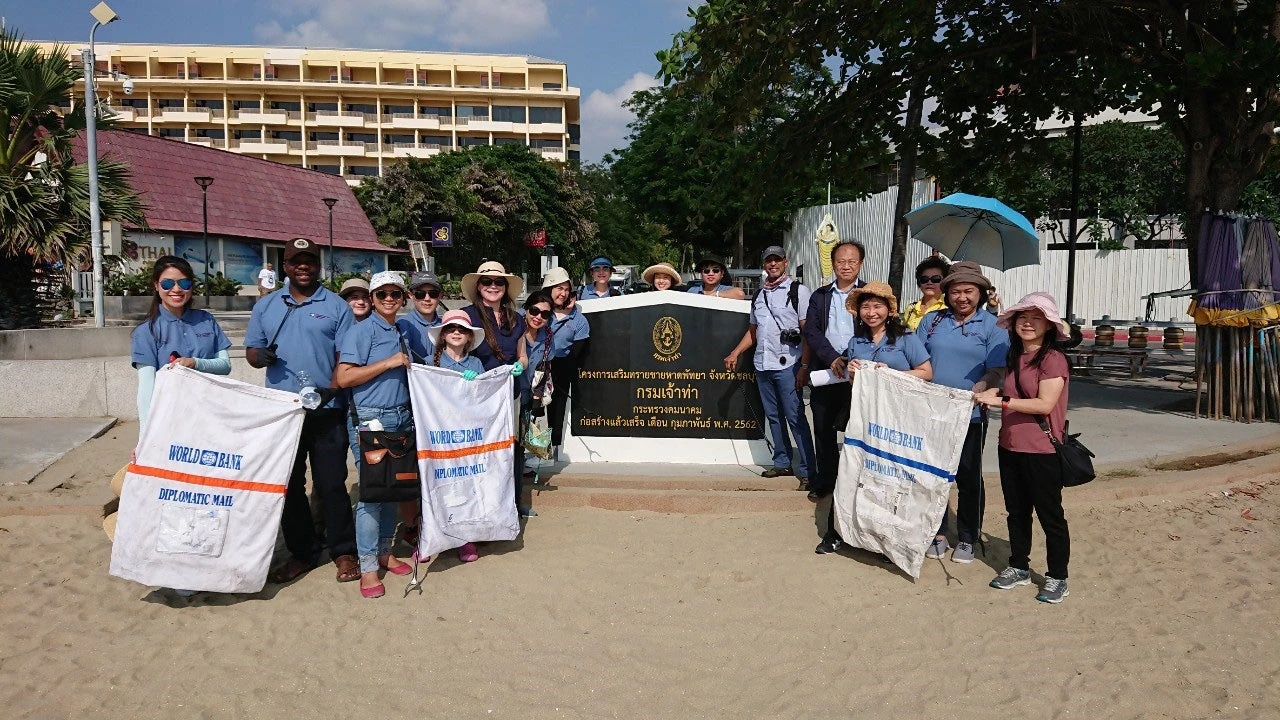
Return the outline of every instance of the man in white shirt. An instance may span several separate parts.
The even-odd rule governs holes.
[[[277,279],[273,267],[272,263],[268,262],[258,275],[258,286],[260,298],[269,294],[275,291]]]

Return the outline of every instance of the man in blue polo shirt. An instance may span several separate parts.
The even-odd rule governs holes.
[[[543,288],[551,295],[553,314],[547,330],[551,333],[552,351],[551,369],[553,390],[551,403],[548,409],[553,446],[557,448],[562,444],[565,415],[568,400],[576,383],[577,370],[590,333],[589,324],[575,302],[568,273],[562,267],[550,268],[543,280]]]
[[[336,363],[338,347],[355,320],[347,303],[320,285],[320,253],[313,241],[297,237],[286,244],[283,268],[289,283],[255,304],[245,338],[246,358],[251,366],[266,369],[266,387],[296,393],[301,387],[299,375],[304,374],[316,388],[329,389]],[[319,494],[324,515],[329,552],[337,568],[337,578],[341,583],[359,579],[351,505],[346,486],[348,437],[343,397],[337,394],[321,407],[307,412],[294,465],[286,493],[282,524],[285,543],[293,558],[271,574],[272,582],[288,582],[318,565],[320,546],[312,521],[305,490],[306,462],[310,456],[314,492]]]
[[[404,318],[407,322],[406,340],[416,362],[424,362],[433,355],[434,349],[427,332],[427,328],[441,325],[441,316],[439,310],[442,287],[435,274],[427,271],[419,271],[412,274],[409,281],[409,292],[412,297],[413,310]]]
[[[800,394],[797,389],[797,374],[803,350],[802,330],[806,321],[800,308],[809,308],[810,291],[787,274],[788,261],[781,246],[769,246],[762,255],[766,275],[764,287],[753,297],[748,329],[739,343],[723,361],[730,373],[736,369],[738,358],[748,348],[755,344],[754,362],[756,382],[773,441],[773,466],[761,474],[767,478],[796,475],[804,488],[814,468],[814,445]],[[791,447],[784,422],[794,437],[799,455],[799,463],[793,473]]]

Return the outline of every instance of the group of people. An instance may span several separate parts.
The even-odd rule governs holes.
[[[788,274],[788,257],[780,245],[764,249],[764,286],[752,297],[748,328],[723,363],[732,372],[749,347],[774,454],[764,477],[796,476],[815,502],[833,493],[840,454],[838,437],[849,421],[850,382],[817,383],[811,390],[812,432],[804,411],[803,392],[814,370],[825,370],[837,380],[848,380],[867,362],[975,393],[975,405],[957,471],[956,547],[949,546],[947,512],[925,556],[972,563],[983,520],[982,455],[990,408],[1001,408],[999,459],[1011,548],[1008,566],[990,584],[1002,590],[1030,583],[1031,514],[1038,516],[1046,536],[1048,567],[1038,600],[1057,604],[1066,596],[1069,541],[1054,446],[1038,424],[1043,415],[1059,441],[1064,432],[1070,368],[1060,348],[1073,336],[1049,294],[1033,293],[997,315],[992,311],[993,286],[976,263],[927,258],[914,271],[923,297],[899,313],[897,297],[887,283],[861,280],[865,248],[847,240],[830,249],[834,280],[812,291]],[[590,282],[575,291],[566,270],[553,267],[517,309],[524,282],[496,262],[485,262],[461,281],[466,308],[441,313],[442,283],[431,273],[378,272],[371,280],[353,279],[333,294],[320,283],[320,253],[313,241],[297,237],[284,249],[284,287],[264,295],[254,307],[245,340],[246,359],[253,367],[266,369],[266,387],[296,392],[306,380],[329,390],[322,406],[307,413],[285,498],[281,529],[292,558],[270,575],[274,582],[287,582],[318,566],[325,545],[341,582],[358,581],[365,598],[384,594],[380,573],[409,574],[412,567],[391,553],[396,526],[404,525],[406,540],[415,545],[419,510],[416,503],[358,503],[352,514],[345,457],[349,447],[359,467],[358,430],[412,431],[407,369],[415,361],[455,370],[463,383],[503,365],[515,376],[514,426],[546,413],[553,447],[562,444],[565,408],[590,332],[578,303],[618,294],[609,284],[613,264],[603,256],[590,263]],[[195,274],[184,259],[168,255],[157,261],[151,278],[155,291],[149,316],[133,333],[132,361],[139,375],[139,421],[145,424],[157,369],[175,363],[209,373],[230,373],[229,341],[211,314],[191,308]],[[711,256],[698,265],[701,281],[687,292],[747,300],[741,290],[725,283],[726,265]],[[668,264],[648,267],[643,278],[659,292],[680,285],[681,275]],[[537,514],[523,503],[524,449],[517,442],[513,458],[516,510],[526,518]],[[843,545],[832,524],[816,551],[831,553]],[[315,510],[322,524],[323,544],[304,485],[310,460]],[[457,549],[462,562],[476,561],[479,549],[471,542]]]

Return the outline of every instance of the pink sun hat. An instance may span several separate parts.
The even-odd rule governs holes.
[[[458,309],[447,312],[441,319],[440,325],[427,328],[427,334],[433,346],[438,346],[441,342],[440,337],[444,328],[454,325],[466,328],[472,332],[472,337],[467,351],[473,351],[484,341],[485,333],[483,329],[472,324],[470,317],[464,310]]]
[[[1033,309],[1040,310],[1048,321],[1058,327],[1065,336],[1070,336],[1070,327],[1061,317],[1054,297],[1047,292],[1032,292],[1021,299],[998,316],[997,326],[1006,329],[1010,328],[1016,315],[1021,312]]]

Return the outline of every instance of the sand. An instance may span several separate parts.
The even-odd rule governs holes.
[[[929,560],[918,583],[858,550],[817,557],[815,519],[808,512],[686,516],[551,508],[529,523],[522,541],[489,546],[477,563],[461,566],[450,553],[432,564],[423,595],[400,596],[406,580],[390,577],[387,597],[365,601],[354,584],[336,584],[330,566],[256,596],[200,595],[190,602],[106,575],[110,548],[97,520],[83,516],[0,517],[0,549],[10,561],[0,584],[0,711],[3,717],[205,718],[392,717],[593,718],[785,717],[1116,718],[1280,718],[1279,477],[1270,476],[1227,497],[1217,488],[1128,502],[1068,504],[1073,540],[1070,597],[1058,607],[1036,603],[1034,586],[1003,592],[986,587],[1008,551],[1002,513],[989,513],[987,558],[969,565]],[[1043,541],[1037,530],[1032,569],[1043,571]]]

